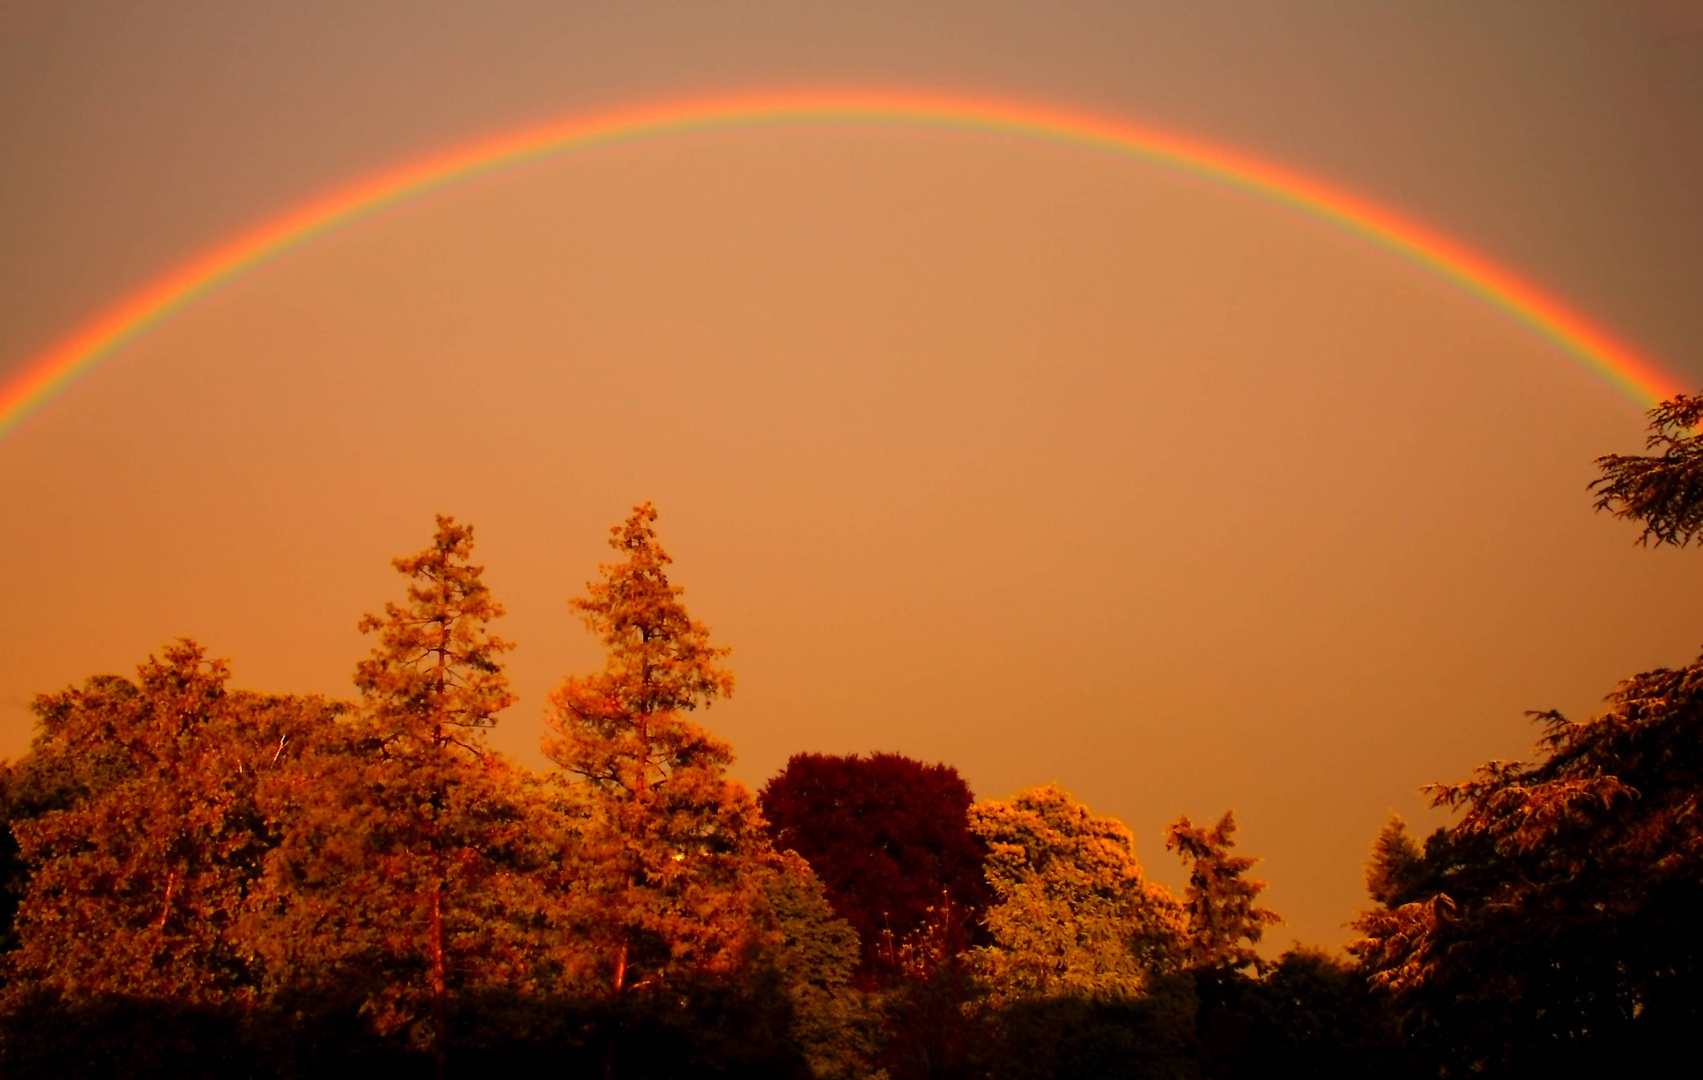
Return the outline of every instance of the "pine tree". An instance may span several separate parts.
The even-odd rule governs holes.
[[[354,677],[362,698],[341,746],[315,757],[309,769],[272,793],[272,808],[285,837],[269,864],[270,891],[260,934],[280,975],[310,995],[356,995],[381,1034],[399,1032],[444,1060],[450,995],[461,989],[523,982],[525,949],[507,920],[536,908],[524,872],[532,849],[520,776],[484,742],[498,712],[513,702],[499,657],[512,646],[486,630],[503,612],[482,579],[482,567],[469,564],[474,530],[440,514],[431,548],[393,563],[409,581],[406,605],[387,604],[382,615],[367,615],[358,625],[379,640]]]
[[[567,901],[578,940],[592,944],[587,967],[614,994],[658,986],[674,978],[734,969],[762,934],[756,914],[770,851],[755,802],[744,788],[724,776],[733,756],[730,747],[684,716],[733,692],[733,677],[720,663],[729,650],[711,645],[707,628],[691,619],[666,573],[670,558],[655,539],[656,511],[646,502],[611,532],[610,545],[625,558],[600,567],[602,580],[589,583],[587,596],[570,602],[608,651],[603,671],[569,679],[552,695],[542,749],[571,778],[581,807],[582,864]]]
[[[1399,815],[1393,815],[1377,836],[1366,869],[1366,882],[1368,893],[1373,900],[1387,907],[1396,907],[1402,903],[1402,897],[1421,866],[1424,859],[1419,847],[1408,833],[1405,822]]]
[[[1186,944],[1187,966],[1197,970],[1239,971],[1259,962],[1253,947],[1262,938],[1265,926],[1282,921],[1277,914],[1254,903],[1266,883],[1244,876],[1259,860],[1230,854],[1235,828],[1233,813],[1228,811],[1212,829],[1196,828],[1185,815],[1167,829],[1167,849],[1175,850],[1184,861],[1192,864],[1183,907],[1187,918]]]

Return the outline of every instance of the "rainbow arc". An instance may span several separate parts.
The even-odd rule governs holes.
[[[1284,165],[1195,137],[1103,115],[1010,100],[885,90],[790,91],[697,97],[573,116],[469,142],[366,177],[304,202],[200,253],[108,308],[23,365],[0,389],[0,438],[130,341],[217,287],[304,242],[391,206],[476,177],[556,155],[684,132],[805,122],[896,124],[986,131],[1083,146],[1200,175],[1282,204],[1355,233],[1459,285],[1528,327],[1643,408],[1680,391],[1680,383],[1657,363],[1542,288],[1467,246],[1385,206]]]

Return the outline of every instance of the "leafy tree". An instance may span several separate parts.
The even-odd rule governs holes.
[[[36,783],[34,812],[12,823],[29,880],[17,917],[18,947],[8,961],[26,989],[47,990],[73,1002],[117,995],[170,999],[186,1005],[253,999],[259,975],[241,929],[247,897],[271,842],[258,807],[258,789],[265,779],[293,767],[293,749],[312,742],[334,710],[318,699],[271,698],[229,690],[226,662],[208,659],[197,644],[182,640],[140,667],[136,682],[106,676],[34,703],[41,727],[29,758],[11,773],[22,803]]]
[[[733,677],[720,663],[729,650],[711,645],[707,628],[691,619],[665,572],[671,560],[655,538],[656,510],[645,502],[611,532],[610,544],[625,558],[601,567],[602,580],[588,584],[588,595],[571,603],[608,650],[603,671],[569,679],[551,696],[543,750],[575,783],[582,857],[567,897],[567,918],[591,976],[616,995],[694,976],[735,970],[744,963],[763,932],[758,920],[765,869],[772,857],[755,800],[725,774],[732,749],[683,715],[733,692]]]
[[[847,1080],[868,1075],[878,1046],[880,1016],[875,1000],[852,983],[861,956],[856,933],[847,922],[835,915],[819,880],[802,858],[791,852],[781,857],[763,885],[767,920],[777,930],[759,960],[779,974],[793,1013],[792,1030],[813,1076],[821,1080]]]
[[[1317,949],[1295,946],[1270,963],[1258,978],[1222,974],[1202,980],[1199,1021],[1199,1074],[1208,1080],[1255,1080],[1270,1076],[1333,1078],[1416,1076],[1402,1046],[1390,995],[1369,986],[1363,974],[1352,965]]]
[[[361,631],[378,635],[371,655],[356,667],[359,707],[338,744],[308,759],[305,768],[270,789],[268,807],[283,838],[271,855],[256,935],[279,980],[278,991],[322,1006],[352,997],[380,1033],[399,1033],[444,1060],[451,995],[525,983],[527,956],[513,921],[539,911],[528,870],[536,840],[527,820],[528,798],[519,776],[483,741],[498,712],[513,702],[499,658],[511,645],[487,632],[487,624],[504,613],[470,561],[474,530],[440,514],[431,547],[393,563],[408,580],[407,601],[361,620]]]
[[[952,956],[962,949],[989,896],[982,870],[986,849],[970,831],[968,813],[974,797],[955,769],[888,753],[843,756],[803,753],[792,756],[783,771],[766,783],[759,796],[776,847],[801,854],[821,879],[835,910],[855,928],[860,938],[865,976],[903,977],[897,969],[908,942],[913,960],[926,948],[926,938],[947,934],[933,951]]]
[[[1230,854],[1235,828],[1233,812],[1228,811],[1212,829],[1194,827],[1186,815],[1168,828],[1166,847],[1192,866],[1183,905],[1186,917],[1185,946],[1186,967],[1197,970],[1239,971],[1258,964],[1258,956],[1252,947],[1262,939],[1265,926],[1282,921],[1276,913],[1255,904],[1266,883],[1243,876],[1259,860]]]
[[[1113,817],[1097,817],[1055,784],[1020,792],[1011,799],[979,802],[970,809],[970,829],[987,847],[986,876],[995,899],[984,916],[993,944],[978,951],[981,968],[998,1001],[1063,997],[1089,1000],[1131,998],[1145,994],[1155,975],[1174,968],[1182,946],[1182,911],[1163,887],[1145,880],[1129,830]]]
[[[1434,1064],[1450,1071],[1524,1072],[1547,1066],[1629,1065],[1689,1046],[1691,1032],[1703,1017],[1703,935],[1694,916],[1703,896],[1696,795],[1703,781],[1703,659],[1677,670],[1659,669],[1626,679],[1610,695],[1605,713],[1580,723],[1552,711],[1532,714],[1544,728],[1531,762],[1489,762],[1465,783],[1432,786],[1433,803],[1459,812],[1457,823],[1428,837],[1422,852],[1387,826],[1375,848],[1367,881],[1375,905],[1354,923],[1365,936],[1352,947],[1369,977],[1398,996],[1406,1030]],[[1638,542],[1686,546],[1703,527],[1703,396],[1678,395],[1650,410],[1649,456],[1608,455],[1598,459],[1597,508],[1644,524]]]
[[[1610,511],[1614,516],[1641,521],[1644,527],[1637,542],[1686,546],[1703,532],[1703,395],[1679,395],[1661,403],[1650,411],[1650,430],[1646,448],[1662,452],[1651,456],[1607,455],[1595,460],[1602,474],[1591,486],[1597,495],[1596,509]]]
[[[1433,801],[1461,812],[1457,823],[1428,839],[1423,853],[1355,924],[1366,936],[1353,947],[1373,979],[1400,995],[1409,1028],[1434,1057],[1458,1069],[1530,1069],[1536,1060],[1617,1060],[1680,1044],[1703,1016],[1703,932],[1694,915],[1703,903],[1703,847],[1698,841],[1697,793],[1703,790],[1703,664],[1702,660],[1677,670],[1659,669],[1623,681],[1610,696],[1606,713],[1579,723],[1554,712],[1534,714],[1544,728],[1533,762],[1489,762],[1466,782],[1433,787]]]

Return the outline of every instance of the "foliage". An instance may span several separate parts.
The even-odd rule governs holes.
[[[1199,1059],[1202,1077],[1253,1080],[1269,1076],[1320,1078],[1399,1077],[1411,1074],[1389,994],[1370,986],[1360,970],[1322,951],[1298,946],[1287,951],[1255,978],[1225,967],[1197,972]]]
[[[776,847],[798,852],[821,879],[835,910],[855,928],[861,943],[863,973],[885,983],[904,978],[907,962],[918,975],[927,955],[953,956],[964,947],[989,894],[982,872],[985,848],[970,831],[968,812],[974,797],[955,769],[888,753],[843,756],[799,753],[763,787],[759,799]],[[942,934],[949,939],[930,945],[929,939]]]
[[[1256,900],[1266,883],[1243,876],[1259,860],[1230,854],[1235,828],[1233,812],[1228,811],[1211,830],[1194,826],[1185,815],[1167,830],[1167,849],[1176,851],[1185,863],[1192,864],[1183,906],[1187,922],[1184,949],[1186,967],[1196,970],[1224,969],[1240,970],[1259,963],[1252,946],[1261,940],[1265,926],[1282,921],[1274,911],[1257,906]]]
[[[821,1080],[843,1080],[866,1075],[878,1048],[880,1021],[879,1005],[873,996],[852,984],[860,953],[856,933],[847,922],[835,915],[821,884],[806,862],[792,852],[780,857],[764,883],[765,922],[777,929],[757,962],[775,972],[793,1011],[792,1032],[813,1075]]]
[[[1359,916],[1354,965],[1299,946],[1268,963],[1253,950],[1277,915],[1260,906],[1253,858],[1234,855],[1234,816],[1202,829],[1181,817],[1166,837],[1191,870],[1182,903],[1144,878],[1129,830],[1050,785],[978,804],[955,770],[894,755],[795,755],[756,799],[727,775],[732,749],[687,716],[733,692],[726,654],[686,612],[646,503],[610,532],[619,556],[573,605],[607,650],[602,670],[566,680],[550,700],[544,748],[560,769],[537,775],[492,752],[484,734],[512,702],[490,622],[502,613],[472,562],[472,529],[441,516],[430,548],[394,563],[408,580],[407,599],[360,623],[377,642],[356,670],[356,705],[231,690],[227,666],[183,640],[140,666],[134,679],[105,675],[35,702],[39,733],[25,758],[0,765],[0,1069],[6,1076],[309,1076],[544,1071],[613,1076],[1032,1080],[1080,1077],[1406,1076],[1650,1070],[1684,1052],[1703,1013],[1703,660],[1626,679],[1590,721],[1547,713],[1532,762],[1489,762],[1466,782],[1431,789],[1458,818],[1418,844],[1398,817],[1381,829],[1364,869],[1373,908]],[[1678,397],[1652,412],[1652,457],[1599,459],[1598,507],[1645,523],[1641,542],[1688,544],[1703,526],[1703,397]]]
[[[490,753],[482,738],[499,711],[513,702],[498,658],[510,645],[485,630],[503,612],[471,563],[472,529],[440,514],[431,547],[393,564],[408,580],[407,605],[386,604],[383,616],[366,616],[359,626],[379,636],[370,656],[357,666],[355,682],[362,695],[356,714],[332,741],[265,792],[268,812],[282,839],[269,856],[255,916],[255,938],[273,973],[272,992],[327,1004],[352,999],[381,1034],[396,1033],[442,1057],[451,996],[488,987],[523,984],[529,972],[512,921],[537,914],[540,904],[535,879],[523,872],[537,860],[526,787],[508,764]]]
[[[1198,1051],[1194,1030],[1196,1007],[1191,978],[1169,974],[1155,979],[1140,997],[1106,998],[1054,997],[1015,1000],[983,1013],[972,1056],[973,1075],[991,1080],[1196,1080]]]
[[[1489,762],[1466,782],[1433,788],[1434,803],[1461,811],[1459,822],[1428,839],[1422,857],[1395,875],[1395,883],[1356,924],[1365,936],[1354,948],[1377,983],[1401,994],[1410,1028],[1435,1056],[1466,1069],[1524,1068],[1541,1055],[1617,1056],[1677,1039],[1703,1016],[1703,931],[1694,915],[1703,903],[1703,849],[1698,826],[1699,792],[1703,792],[1703,661],[1675,670],[1659,669],[1625,680],[1611,694],[1604,714],[1579,723],[1553,712],[1534,714],[1544,729],[1533,762]]]
[[[1651,410],[1647,449],[1661,453],[1649,456],[1611,454],[1595,459],[1602,475],[1590,486],[1597,494],[1596,509],[1609,511],[1616,517],[1641,521],[1644,527],[1637,542],[1686,546],[1703,532],[1703,395],[1681,395],[1664,401]]]
[[[1020,792],[1010,799],[977,803],[970,811],[970,828],[987,846],[986,876],[995,899],[984,917],[993,943],[977,951],[980,967],[997,1003],[1026,998],[1124,999],[1143,995],[1155,974],[1175,969],[1182,945],[1182,912],[1165,888],[1146,881],[1135,853],[1133,835],[1116,818],[1095,816],[1055,784]]]
[[[21,861],[31,869],[28,888],[16,915],[17,949],[8,956],[9,968],[26,989],[45,989],[79,1000],[117,993],[169,998],[188,1005],[252,997],[260,975],[241,932],[246,897],[271,842],[257,805],[258,787],[293,764],[287,750],[311,741],[332,710],[317,699],[268,698],[228,691],[225,662],[208,660],[197,644],[183,640],[141,666],[135,683],[107,676],[34,703],[42,727],[27,764],[10,771],[20,803],[36,799],[35,813],[12,822]]]
[[[762,880],[771,855],[756,803],[745,789],[725,776],[732,749],[682,714],[732,693],[733,676],[719,664],[729,650],[711,646],[707,628],[691,619],[665,572],[671,560],[655,538],[656,511],[646,502],[612,530],[610,543],[625,559],[600,567],[603,580],[588,584],[588,596],[571,602],[608,651],[603,671],[569,679],[551,696],[543,749],[576,782],[582,854],[564,914],[590,953],[580,967],[617,994],[630,989],[654,989],[686,975],[729,972],[742,964],[758,939]]]

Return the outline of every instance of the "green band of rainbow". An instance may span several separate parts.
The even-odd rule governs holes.
[[[1675,377],[1554,297],[1464,245],[1364,198],[1273,162],[1196,138],[1105,116],[1005,100],[886,90],[789,91],[698,97],[569,117],[474,141],[370,176],[308,201],[198,255],[122,300],[33,359],[0,388],[0,437],[124,344],[218,285],[319,234],[341,227],[377,210],[464,180],[559,153],[680,132],[794,122],[896,123],[987,131],[1091,147],[1204,176],[1290,206],[1358,234],[1451,280],[1522,322],[1644,408],[1681,390]]]

